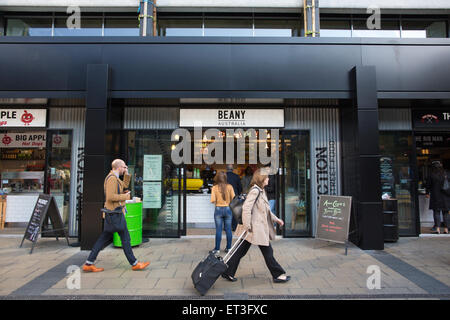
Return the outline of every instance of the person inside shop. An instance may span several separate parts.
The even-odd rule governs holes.
[[[104,208],[109,211],[103,214],[104,222],[104,230],[96,242],[86,262],[83,267],[83,271],[88,272],[100,272],[104,270],[103,268],[97,268],[94,263],[99,253],[107,243],[111,241],[114,232],[118,232],[121,240],[123,249],[126,257],[131,266],[133,271],[145,269],[150,263],[148,262],[139,262],[134,255],[131,247],[130,236],[127,227],[125,217],[126,212],[125,201],[131,199],[130,191],[123,192],[129,186],[130,178],[127,167],[124,161],[120,159],[117,159],[112,162],[112,169],[105,179],[104,185],[105,201]],[[119,179],[123,174],[123,180]]]
[[[269,181],[266,187],[265,188],[266,194],[267,192],[267,197],[269,201],[270,209],[275,215],[276,213],[276,185],[275,187],[276,181],[276,176],[274,175],[269,175]],[[270,167],[270,164],[265,167],[268,171]]]
[[[429,205],[429,209],[433,210],[434,223],[436,228],[436,233],[440,234],[441,221],[440,216],[442,212],[442,214],[444,229],[444,233],[448,234],[449,215],[448,211],[450,210],[450,195],[449,191],[445,191],[443,188],[446,179],[448,179],[449,175],[444,169],[440,161],[433,161],[431,173],[427,180],[426,185],[426,191],[427,195],[430,199]]]
[[[233,255],[227,263],[228,268],[222,275],[223,278],[233,282],[238,280],[234,277],[241,259],[245,256],[252,244],[259,246],[264,258],[266,264],[272,276],[275,283],[283,283],[290,280],[290,276],[287,276],[285,271],[274,258],[273,251],[270,241],[275,239],[275,232],[274,223],[279,224],[281,228],[285,223],[270,211],[270,207],[264,187],[269,183],[269,178],[264,169],[258,169],[254,174],[251,183],[251,187],[242,208],[242,224],[239,224],[236,233],[239,237],[245,232],[247,232],[246,238]]]
[[[244,175],[241,180],[241,183],[244,195],[245,194],[247,194],[249,190],[250,184],[253,174],[253,169],[249,166],[247,166],[244,172]]]
[[[203,181],[203,187],[205,188],[209,188],[209,186],[212,186],[214,182],[214,178],[217,172],[208,165],[205,169],[201,171],[200,176],[200,177]]]
[[[240,195],[242,192],[242,186],[241,181],[239,175],[235,174],[233,171],[234,167],[232,164],[228,164],[227,167],[227,172],[226,174],[228,183],[233,187],[234,193],[236,195]],[[235,231],[237,226],[237,222],[233,215],[232,220],[232,231]]]
[[[227,253],[231,247],[232,239],[232,232],[231,228],[232,220],[232,213],[229,204],[235,196],[235,194],[232,186],[227,183],[227,176],[225,172],[219,171],[214,179],[215,183],[211,191],[211,203],[215,204],[214,218],[216,230],[215,241],[215,248],[209,253],[217,254],[219,253],[222,236],[222,230],[225,229],[227,242],[225,252]]]

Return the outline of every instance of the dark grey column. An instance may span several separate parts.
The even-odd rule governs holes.
[[[380,157],[379,149],[378,109],[375,66],[357,66],[351,71],[355,87],[355,96],[351,104],[341,112],[342,123],[343,157],[344,194],[353,196],[353,207],[356,219],[356,225],[353,221],[352,228],[357,227],[357,233],[350,239],[363,250],[384,250],[382,205],[379,161]]]
[[[105,64],[87,65],[86,109],[85,142],[84,177],[83,188],[83,207],[81,223],[81,250],[91,250],[102,230],[102,216],[100,210],[103,206],[104,195],[103,186],[105,175],[107,170],[105,162],[105,148],[107,124],[108,91],[109,71],[109,66]]]
[[[6,26],[6,21],[3,15],[2,14],[1,12],[0,14],[0,36],[2,36],[6,35],[5,24]]]

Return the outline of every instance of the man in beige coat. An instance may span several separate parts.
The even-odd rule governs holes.
[[[281,227],[285,223],[276,217],[270,210],[270,206],[264,188],[267,184],[269,179],[267,175],[261,173],[261,168],[254,173],[250,189],[242,208],[242,225],[237,225],[236,234],[240,236],[244,232],[248,232],[246,238],[228,262],[228,269],[221,277],[233,282],[237,280],[234,276],[241,259],[247,252],[252,244],[258,245],[264,257],[266,265],[271,273],[274,282],[279,283],[290,281],[290,276],[286,276],[284,270],[275,259],[273,255],[273,250],[269,240],[275,240],[275,234],[274,223],[278,223]]]
[[[123,250],[133,270],[142,270],[148,266],[150,262],[140,262],[135,258],[131,247],[130,238],[125,219],[126,210],[125,205],[125,201],[130,199],[130,192],[124,192],[124,189],[128,187],[130,180],[130,176],[128,173],[128,168],[123,160],[117,159],[112,162],[112,169],[105,179],[104,185],[105,199],[104,207],[109,210],[113,210],[117,213],[103,213],[103,218],[105,219],[104,230],[95,244],[83,268],[84,272],[100,272],[104,270],[103,268],[97,268],[94,264],[98,254],[101,251],[105,244],[111,241],[114,232],[118,232],[121,239]],[[123,181],[118,177],[124,176]]]

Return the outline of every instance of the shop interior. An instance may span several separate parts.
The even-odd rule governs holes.
[[[69,206],[71,158],[70,134],[58,134],[50,132],[46,136],[56,140],[59,139],[63,141],[59,145],[52,143],[49,151],[44,147],[32,147],[28,148],[20,147],[6,147],[0,148],[0,192],[2,199],[2,225],[4,228],[2,232],[15,233],[21,233],[28,223],[37,198],[40,193],[51,193],[54,197],[58,206],[63,221],[67,226],[70,212]],[[45,176],[45,170],[47,170],[47,176]]]
[[[448,172],[450,172],[450,133],[438,132],[431,133],[416,133],[416,147],[418,175],[418,185],[419,207],[421,226],[421,233],[435,233],[432,229],[434,225],[432,210],[429,210],[429,199],[426,195],[426,182],[431,172],[431,166],[432,162],[437,160],[441,162],[444,168]]]

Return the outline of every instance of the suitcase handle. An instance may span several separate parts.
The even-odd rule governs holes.
[[[227,254],[224,256],[223,260],[226,264],[229,261],[234,254],[236,252],[247,237],[248,235],[248,230],[245,230],[239,237]]]

